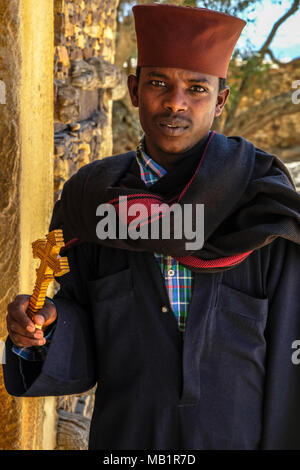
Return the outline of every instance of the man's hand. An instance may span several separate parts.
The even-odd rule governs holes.
[[[26,313],[29,303],[30,296],[26,295],[18,295],[7,307],[8,314],[6,318],[7,324],[7,328],[10,338],[15,345],[21,347],[41,346],[46,343],[43,330],[57,319],[57,312],[54,304],[46,300],[44,306],[34,317],[33,322]],[[36,329],[34,324],[42,325],[42,330]]]

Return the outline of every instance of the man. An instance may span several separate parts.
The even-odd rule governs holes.
[[[98,383],[90,435],[89,449],[300,449],[300,370],[294,348],[300,338],[299,267],[300,260],[299,197],[282,162],[239,137],[229,138],[210,131],[213,119],[221,113],[230,92],[224,81],[233,48],[245,23],[238,18],[204,9],[152,4],[134,7],[138,46],[139,77],[129,76],[128,85],[133,105],[139,107],[140,119],[145,135],[136,152],[109,158],[85,166],[66,183],[61,200],[57,203],[50,228],[63,228],[67,246],[63,253],[69,257],[70,272],[62,278],[60,290],[35,318],[35,322],[43,325],[44,332],[37,332],[26,314],[27,296],[18,296],[8,307],[7,363],[4,367],[5,384],[9,393],[18,396],[60,395],[83,392]],[[189,232],[176,237],[175,216],[169,218],[170,237],[137,237],[137,229],[151,228],[164,220],[168,211],[145,214],[132,224],[132,207],[137,203],[151,210],[157,204],[165,209],[176,203],[183,209],[193,208],[186,221],[197,227],[200,218],[195,209],[204,203],[204,245],[188,250]],[[98,236],[107,220],[98,206],[114,207],[118,217],[113,226],[115,236],[108,238]],[[38,361],[39,347],[44,348],[44,358]],[[120,235],[128,228],[127,237]]]

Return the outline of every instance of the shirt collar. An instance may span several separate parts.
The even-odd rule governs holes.
[[[160,178],[167,173],[167,170],[165,169],[151,158],[145,151],[145,141],[143,136],[138,145],[136,153],[137,162],[139,165],[141,172],[141,179],[145,182],[149,182],[149,176],[156,179]]]

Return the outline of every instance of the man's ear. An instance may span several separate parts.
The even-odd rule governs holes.
[[[131,74],[128,77],[127,83],[128,89],[130,96],[132,104],[134,107],[138,107],[138,83],[137,78],[135,75]]]
[[[215,113],[215,117],[217,117],[221,115],[226,102],[230,93],[230,89],[227,85],[224,89],[218,92],[217,100],[216,105]]]

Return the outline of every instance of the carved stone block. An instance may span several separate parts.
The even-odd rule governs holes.
[[[82,88],[86,90],[91,90],[97,88],[98,82],[97,72],[94,66],[83,60],[71,61],[71,69],[70,73],[72,85],[76,87]]]
[[[69,123],[76,122],[79,116],[80,112],[80,107],[79,92],[74,87],[66,85],[68,86],[62,86],[58,88],[57,96],[56,109],[56,118],[60,121],[64,123]]]
[[[71,413],[64,410],[58,410],[59,422],[58,420],[57,439],[57,445],[56,450],[87,450],[88,446],[88,440],[90,424],[90,419],[76,413]]]

